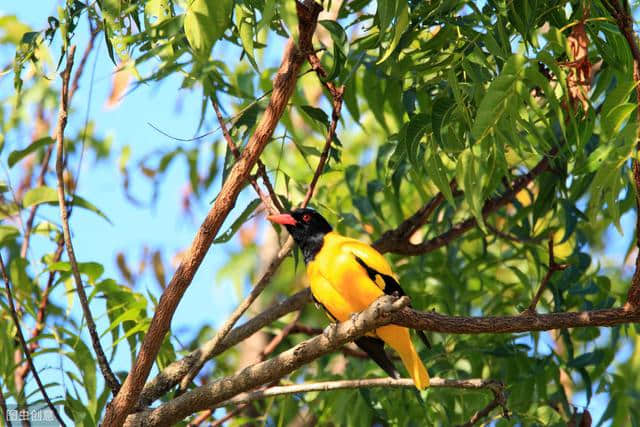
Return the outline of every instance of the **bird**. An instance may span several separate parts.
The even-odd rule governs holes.
[[[287,213],[269,215],[267,219],[286,228],[302,252],[312,295],[316,304],[321,307],[334,322],[342,322],[348,320],[352,315],[365,309],[382,294],[405,295],[389,264],[382,254],[366,243],[338,234],[320,213],[310,208],[300,208]],[[422,390],[429,386],[429,375],[416,350],[411,339],[409,329],[395,325],[387,325],[379,328],[355,341],[390,377],[399,378],[399,373],[383,348],[385,343],[397,352],[403,364],[412,378],[417,389]],[[426,346],[430,348],[430,344],[422,331],[417,332]]]

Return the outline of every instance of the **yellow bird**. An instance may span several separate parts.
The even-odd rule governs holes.
[[[314,300],[335,322],[347,321],[352,314],[362,311],[382,294],[392,294],[405,295],[387,261],[382,255],[368,244],[335,233],[325,218],[312,209],[305,208],[296,210],[290,213],[268,216],[269,221],[284,225],[302,251]],[[398,354],[418,389],[426,389],[429,385],[429,375],[414,347],[407,328],[394,325],[388,325],[377,329],[372,333],[362,337],[355,341],[380,367],[392,377],[399,378],[398,372],[384,350],[384,342],[393,348]],[[430,346],[423,332],[417,331],[426,346]]]

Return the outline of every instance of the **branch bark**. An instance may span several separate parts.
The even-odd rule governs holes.
[[[311,291],[307,288],[274,305],[240,326],[230,331],[228,335],[217,345],[213,346],[213,339],[183,358],[169,365],[145,386],[142,392],[140,406],[144,408],[163,395],[180,381],[208,348],[213,348],[209,352],[207,360],[220,354],[244,340],[275,320],[289,313],[302,308],[311,300]]]
[[[640,124],[640,49],[638,45],[635,32],[633,30],[633,19],[630,13],[625,6],[620,4],[618,0],[602,1],[602,3],[612,15],[629,46],[633,59],[633,78],[635,83],[636,95],[638,107],[636,113],[636,121]],[[630,308],[640,308],[640,164],[638,156],[640,156],[640,126],[636,134],[636,155],[632,161],[633,176],[636,196],[636,245],[638,249],[638,253],[636,257],[635,268],[627,298],[627,306]]]
[[[291,38],[285,48],[281,65],[274,79],[274,88],[268,105],[255,131],[240,158],[234,165],[222,187],[216,200],[197,233],[189,249],[169,284],[163,293],[134,365],[121,390],[109,406],[103,421],[104,427],[119,426],[135,406],[159,349],[170,326],[171,320],[179,302],[194,276],[224,220],[234,205],[238,195],[252,168],[270,139],[295,88],[298,73],[305,58],[305,53],[312,50],[311,38],[315,30],[318,15],[322,7],[314,2],[302,4],[297,2],[299,29],[299,48]]]
[[[396,298],[392,296],[382,296],[365,310],[355,315],[348,321],[330,327],[327,333],[307,340],[269,360],[248,367],[236,374],[202,386],[188,392],[152,410],[132,415],[127,419],[126,426],[145,426],[168,425],[175,423],[194,412],[215,406],[239,394],[280,378],[292,372],[301,366],[340,347],[346,343],[378,327],[389,323],[391,313],[406,306],[409,302],[407,297]]]
[[[225,406],[229,404],[239,404],[248,403],[253,401],[270,397],[319,391],[329,391],[360,388],[373,388],[377,387],[390,388],[415,388],[413,380],[409,378],[393,379],[395,378],[383,378],[333,381],[311,383],[307,383],[284,386],[278,386],[272,387],[262,390],[241,394],[225,402],[220,403],[218,406]],[[493,380],[473,379],[460,380],[439,378],[435,377],[430,379],[430,387],[441,388],[482,389],[487,389],[497,393],[502,393],[504,386],[499,382]]]
[[[119,382],[110,367],[99,338],[83,284],[75,255],[70,232],[68,213],[65,196],[63,172],[64,174],[64,133],[68,118],[69,84],[71,70],[73,66],[75,51],[75,46],[71,46],[67,53],[67,60],[66,67],[62,74],[62,85],[60,107],[55,133],[56,147],[56,162],[57,190],[64,240],[76,288],[93,346],[100,369],[107,384],[115,395],[120,387]]]
[[[445,232],[427,241],[417,244],[410,243],[406,237],[398,238],[393,230],[384,234],[382,238],[376,241],[373,246],[382,253],[389,252],[406,255],[418,255],[428,253],[446,245],[460,236],[477,226],[477,220],[473,216],[461,222],[456,224]],[[486,201],[481,212],[485,217],[501,208],[509,203],[517,193],[523,189],[540,174],[549,169],[549,159],[557,154],[558,148],[553,148],[538,164],[527,173],[516,178],[508,189],[502,194]],[[438,196],[421,209],[427,211],[427,207],[431,204],[436,203]],[[407,226],[404,222],[399,228]],[[413,215],[418,215],[420,211]]]
[[[7,300],[9,304],[10,314],[15,324],[19,341],[30,369],[40,391],[47,405],[54,415],[57,421],[63,426],[65,426],[64,422],[61,418],[57,410],[51,401],[41,380],[33,362],[30,351],[21,328],[20,323],[14,302],[10,281],[1,254],[0,257],[0,271],[5,284],[5,288],[7,296]],[[2,397],[2,407],[4,415],[6,416],[6,406],[3,395]]]
[[[422,312],[409,309],[404,309],[393,314],[391,323],[415,329],[452,334],[509,333],[550,330],[567,328],[611,326],[640,322],[640,310],[632,310],[625,308],[612,308],[599,310],[528,315],[475,317],[465,316],[450,316],[432,312]]]
[[[258,297],[266,287],[282,262],[286,257],[293,247],[293,239],[290,237],[280,250],[260,279],[248,295],[238,306],[212,339],[206,343],[200,356],[193,366],[180,382],[180,388],[183,392],[192,380],[202,368],[205,362],[211,358],[213,354],[238,320]]]

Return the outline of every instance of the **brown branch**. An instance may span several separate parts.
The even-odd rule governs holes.
[[[269,103],[255,131],[239,159],[232,168],[207,216],[203,222],[183,260],[162,295],[133,367],[120,392],[108,407],[103,423],[105,427],[120,426],[135,406],[166,334],[177,306],[213,241],[223,222],[232,208],[253,166],[268,143],[280,119],[295,88],[298,74],[304,59],[304,52],[312,50],[311,38],[315,30],[318,15],[323,7],[313,2],[303,4],[296,2],[299,27],[299,48],[291,38],[285,47],[281,66],[274,80],[274,86]]]
[[[323,80],[327,75],[314,51],[307,55],[308,61],[319,76],[322,83],[329,91],[332,97],[332,117],[325,140],[325,144],[315,171],[306,194],[300,206],[304,208],[307,206],[311,199],[320,176],[323,172],[333,140],[335,136],[337,125],[340,118],[345,86],[336,87],[333,83]]]
[[[439,206],[443,203],[445,199],[443,194],[439,192],[427,202],[424,206],[419,209],[411,216],[403,221],[399,226],[394,229],[384,232],[380,238],[372,245],[377,249],[383,252],[388,252],[387,246],[397,244],[397,242],[407,241],[418,229],[424,226],[435,210]],[[455,179],[450,181],[450,188],[454,197],[463,193],[458,189]]]
[[[43,291],[36,316],[36,323],[34,328],[31,333],[31,342],[29,346],[30,351],[35,351],[39,346],[37,338],[38,338],[44,329],[45,323],[45,319],[47,312],[49,293],[53,284],[56,273],[56,271],[50,271],[47,282]],[[25,362],[22,366],[15,371],[15,377],[21,379],[16,383],[24,384],[26,377],[30,370],[29,363]],[[61,240],[58,241],[58,246],[54,254],[52,262],[56,262],[59,260],[64,249],[64,242]]]
[[[115,395],[119,389],[120,385],[115,375],[112,371],[102,348],[83,285],[73,247],[71,238],[64,186],[64,131],[67,123],[68,107],[69,80],[75,53],[75,46],[71,46],[67,53],[67,62],[66,67],[62,74],[62,88],[59,114],[55,132],[56,146],[56,167],[58,200],[60,209],[64,240],[78,295],[97,359],[99,366],[107,384]]]
[[[55,407],[52,403],[41,380],[33,362],[30,351],[21,328],[20,323],[14,302],[11,286],[7,272],[1,254],[0,255],[0,270],[5,284],[5,288],[11,316],[15,324],[19,341],[30,369],[40,391],[45,401],[59,423],[64,426],[65,424]],[[6,405],[2,408],[6,415]]]
[[[209,427],[217,427],[221,426],[227,421],[238,415],[241,411],[245,409],[247,405],[240,405],[233,410],[229,412],[223,417],[211,423]]]
[[[5,420],[6,424],[9,425],[8,420],[8,415],[6,402],[3,391],[2,390],[2,385],[0,382],[0,411],[2,412],[3,420]]]
[[[494,334],[539,331],[581,327],[596,327],[635,323],[640,321],[640,311],[623,308],[606,309],[577,312],[568,312],[530,315],[473,317],[467,316],[450,316],[432,312],[422,312],[409,309],[405,309],[393,314],[391,323],[415,329],[452,334],[476,334],[487,333]]]
[[[427,241],[417,244],[410,243],[406,238],[398,240],[389,239],[387,240],[380,239],[373,246],[382,253],[390,252],[407,255],[416,255],[428,253],[446,245],[460,236],[477,226],[477,221],[475,217],[471,217],[454,225],[447,231]],[[553,148],[536,166],[527,173],[516,178],[508,189],[502,194],[486,201],[481,212],[484,218],[509,203],[517,193],[523,189],[540,174],[549,169],[549,159],[557,154],[558,148]],[[428,203],[435,203],[431,201]]]
[[[549,266],[547,271],[540,284],[538,289],[531,302],[529,307],[522,313],[528,315],[535,314],[536,310],[536,306],[542,294],[546,288],[552,276],[555,272],[565,270],[568,266],[568,264],[560,264],[556,263],[554,255],[554,238],[553,234],[550,234],[548,242],[548,246]]]
[[[253,401],[270,397],[311,392],[321,392],[349,389],[364,388],[415,388],[413,380],[409,378],[394,379],[395,378],[384,378],[349,380],[345,380],[298,384],[292,385],[271,387],[263,390],[246,393],[241,394],[229,400],[218,405],[219,406],[225,406],[228,404],[239,404],[248,403]],[[502,393],[504,386],[499,382],[492,380],[474,379],[458,380],[439,378],[430,378],[430,388],[455,388],[476,390],[479,389],[486,389],[490,390],[495,394],[499,393],[504,397]]]
[[[307,363],[342,346],[346,343],[388,322],[392,313],[410,303],[407,297],[396,298],[386,295],[379,298],[364,311],[355,315],[349,320],[328,328],[328,332],[305,341],[269,360],[248,367],[233,375],[194,389],[152,410],[132,415],[127,419],[126,426],[145,426],[170,425],[179,421],[193,412],[213,407],[239,394],[281,378]]]
[[[264,361],[268,355],[272,353],[283,340],[290,334],[297,323],[302,313],[302,308],[296,314],[293,320],[282,329],[264,348],[260,353],[258,357],[258,361]]]
[[[618,0],[604,0],[603,4],[608,10],[614,18],[619,28],[626,40],[633,57],[633,79],[635,83],[636,95],[638,106],[636,113],[636,122],[640,123],[640,49],[637,44],[636,35],[633,30],[633,19],[626,7],[620,4]],[[640,309],[640,163],[637,156],[640,155],[640,126],[636,132],[636,155],[632,161],[633,176],[636,196],[636,245],[638,249],[638,253],[636,257],[635,268],[627,298],[627,307]]]
[[[481,420],[489,415],[495,408],[499,407],[503,407],[503,416],[508,419],[509,415],[508,410],[506,404],[506,397],[504,393],[504,387],[491,388],[494,395],[494,399],[484,408],[475,412],[473,416],[465,423],[458,427],[471,427],[476,424]]]
[[[263,192],[256,180],[250,174],[248,177],[249,181],[267,210],[272,214],[277,214],[283,210],[276,195],[270,191],[271,199]],[[240,152],[233,140],[228,130],[217,101],[211,96],[211,102],[213,107],[221,129],[228,146],[233,155],[237,161],[240,157]],[[258,172],[266,186],[272,188],[264,165],[259,158],[257,161],[258,168]]]
[[[195,364],[184,377],[180,382],[180,389],[184,391],[202,368],[205,362],[210,359],[212,354],[216,351],[219,345],[229,333],[238,320],[258,297],[269,283],[271,278],[293,247],[293,239],[290,237],[280,250],[249,294],[237,307],[212,339],[205,344],[202,348],[202,352]]]
[[[139,406],[143,407],[147,406],[164,394],[179,382],[202,356],[205,351],[209,352],[207,360],[220,354],[244,340],[275,320],[289,313],[302,308],[311,300],[311,291],[307,288],[272,306],[242,325],[235,328],[216,346],[212,346],[212,339],[200,348],[192,352],[183,358],[172,363],[160,372],[155,378],[148,382],[141,394],[141,401]]]
[[[99,31],[97,30],[92,30],[89,41],[77,68],[74,75],[68,97],[68,103],[70,103],[75,93],[79,86],[79,81],[82,75],[88,58],[94,46],[95,39]],[[26,258],[33,226],[37,210],[40,205],[36,204],[31,207],[28,219],[25,224],[25,229],[23,241],[21,247],[21,257]],[[50,160],[54,146],[54,144],[50,144],[46,151],[41,163],[40,172],[37,181],[37,186],[44,186],[46,173],[48,170]]]

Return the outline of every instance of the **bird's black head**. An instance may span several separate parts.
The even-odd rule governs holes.
[[[296,209],[290,213],[269,216],[266,218],[271,221],[285,226],[302,251],[306,263],[310,262],[321,248],[323,243],[324,235],[332,231],[332,228],[323,216],[314,210],[308,208]]]

